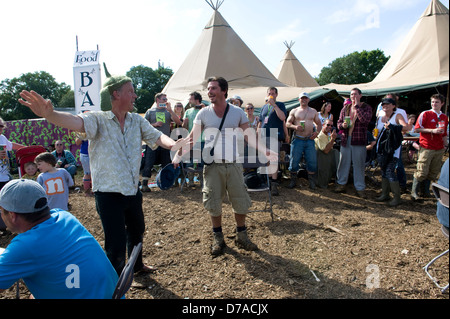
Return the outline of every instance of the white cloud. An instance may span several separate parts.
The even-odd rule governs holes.
[[[326,45],[331,43],[332,38],[331,36],[327,36],[322,40],[322,44]]]
[[[302,30],[300,26],[300,20],[297,19],[283,28],[275,31],[275,32],[266,36],[266,41],[268,44],[272,44],[287,41],[295,40],[306,34],[311,30],[307,29]]]
[[[359,33],[371,29],[380,27],[380,15],[387,11],[395,11],[404,10],[409,7],[413,7],[423,1],[419,0],[407,0],[409,1],[401,0],[352,0],[346,2],[345,9],[338,10],[331,14],[327,21],[330,24],[340,24],[349,22],[356,25],[351,33],[354,34]]]

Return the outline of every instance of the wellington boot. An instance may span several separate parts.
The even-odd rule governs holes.
[[[401,205],[401,197],[400,199],[401,193],[400,186],[398,181],[396,182],[390,182],[390,188],[393,194],[393,198],[394,197],[389,203],[389,206],[393,206],[391,207],[398,206],[400,203]]]
[[[422,183],[422,188],[423,186],[422,193],[422,197],[425,198],[431,198],[433,197],[430,192],[430,187],[431,181],[429,179],[425,179]]]
[[[315,174],[308,174],[308,178],[309,186],[310,189],[314,190],[316,189],[317,179],[317,175]]]
[[[390,189],[390,184],[388,179],[386,178],[382,178],[382,191],[380,196],[375,198],[375,201],[380,202],[382,202],[387,201],[391,199],[389,195]]]
[[[420,186],[420,182],[414,177],[412,185],[411,195],[411,199],[414,201],[420,201],[420,197],[418,193],[419,188]]]
[[[291,172],[290,179],[290,183],[287,188],[292,189],[296,187],[297,183],[297,173]]]

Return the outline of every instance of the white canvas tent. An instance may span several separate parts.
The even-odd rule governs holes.
[[[277,79],[281,82],[289,86],[298,87],[308,87],[319,86],[315,79],[308,72],[296,57],[291,50],[294,44],[291,40],[291,43],[284,42],[287,48],[287,50],[284,56],[274,74]]]
[[[207,79],[212,76],[220,76],[225,78],[229,83],[230,89],[242,89],[256,87],[267,87],[271,86],[282,87],[286,85],[277,80],[274,76],[263,64],[235,32],[222,16],[218,10],[223,1],[215,4],[211,1],[207,3],[212,7],[214,11],[210,19],[203,30],[200,36],[181,66],[173,75],[163,90],[170,99],[181,101],[185,100],[190,92],[195,90],[201,92],[205,90],[207,85]]]

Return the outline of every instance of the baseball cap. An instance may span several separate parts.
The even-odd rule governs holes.
[[[239,100],[242,102],[243,102],[242,98],[239,96],[237,95],[235,95],[231,98]]]
[[[172,187],[175,181],[178,177],[180,173],[180,169],[179,165],[176,169],[172,163],[168,163],[163,169],[161,169],[156,178],[156,182],[158,187],[163,190],[166,190]]]
[[[344,105],[348,105],[352,104],[352,103],[351,99],[346,99],[343,104]]]
[[[305,97],[309,99],[310,99],[309,95],[305,92],[303,92],[299,95],[299,99],[303,98],[301,97]]]
[[[18,213],[33,213],[41,211],[48,207],[47,195],[43,187],[35,181],[26,179],[15,179],[8,182],[0,191],[0,206],[8,211]]]
[[[385,104],[389,104],[396,105],[396,101],[394,99],[390,98],[384,98],[381,103],[382,105]]]

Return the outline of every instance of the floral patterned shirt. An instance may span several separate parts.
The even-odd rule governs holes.
[[[151,148],[156,150],[157,146],[156,143],[162,133],[154,128],[148,121],[138,114],[134,113],[127,113],[125,120],[124,131],[122,132],[119,121],[111,111],[105,112],[88,112],[78,115],[83,119],[86,136],[89,141],[89,149],[92,184],[92,188],[94,192],[111,192],[120,193],[126,196],[135,196],[138,190],[139,177],[139,173],[142,157],[142,140]]]

